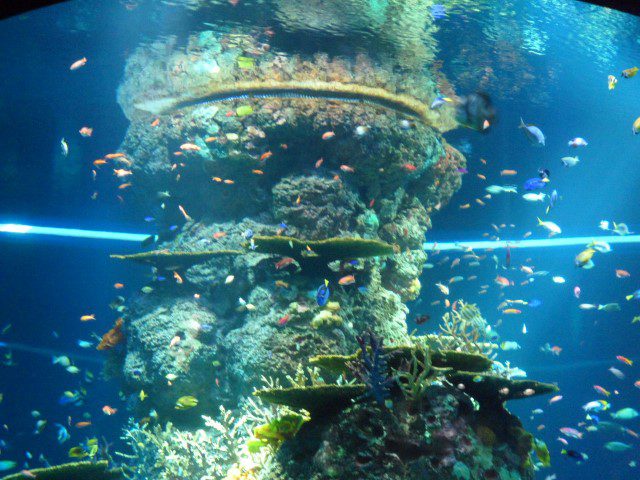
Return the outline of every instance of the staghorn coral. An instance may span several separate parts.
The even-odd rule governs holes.
[[[456,350],[489,355],[493,352],[488,333],[488,324],[482,316],[479,309],[473,304],[468,304],[459,299],[457,309],[444,314],[440,328],[441,334],[439,334],[436,340],[441,350]]]

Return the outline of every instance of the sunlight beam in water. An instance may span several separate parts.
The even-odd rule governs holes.
[[[80,229],[48,227],[34,226],[8,223],[6,224],[0,224],[0,233],[23,234],[50,235],[57,236],[94,239],[141,242],[150,236],[147,234],[140,234],[116,232],[87,230]]]
[[[462,251],[470,249],[506,248],[508,246],[514,248],[542,248],[576,246],[585,246],[591,242],[606,242],[610,244],[629,244],[640,243],[640,235],[628,235],[624,236],[591,236],[560,238],[524,240],[486,241],[454,242],[447,242],[423,243],[424,250],[428,251],[432,250],[445,251],[457,250]]]

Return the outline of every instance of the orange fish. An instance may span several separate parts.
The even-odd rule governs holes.
[[[217,240],[218,239],[222,238],[226,236],[226,232],[220,231],[213,233],[213,238]]]
[[[180,148],[181,150],[186,151],[200,151],[201,149],[199,146],[192,143],[185,143],[180,146]]]
[[[486,176],[481,174],[477,174],[477,177],[482,180],[486,180]]]
[[[553,346],[551,347],[551,351],[554,355],[558,356],[562,352],[562,348],[558,346]]]
[[[175,279],[177,284],[183,284],[183,280],[181,276],[176,272],[174,270],[173,275],[174,279]]]
[[[107,161],[102,159],[98,159],[93,162],[93,164],[94,166],[99,167],[99,166],[107,164]]]
[[[213,136],[205,138],[205,143],[209,143],[213,142],[217,140],[217,137],[214,137]]]
[[[188,221],[192,221],[192,219],[187,213],[185,209],[180,205],[178,205],[178,207],[181,213],[187,222]]]
[[[503,310],[502,314],[520,314],[522,313],[521,310],[516,309],[512,308],[510,308]]]
[[[160,119],[158,118],[156,118],[151,124],[152,127],[157,127],[160,123]]]
[[[179,151],[177,151],[173,153],[175,157],[176,156],[182,156],[183,154],[183,152]]]
[[[611,393],[602,387],[598,385],[594,385],[593,388],[599,393],[607,397],[608,397],[612,394]]]
[[[288,289],[290,286],[290,284],[282,280],[276,280],[275,283],[276,287],[278,287]]]
[[[226,184],[233,184],[236,182],[233,180],[229,179],[225,179],[223,182]]]
[[[619,355],[615,357],[617,358],[616,359],[622,363],[631,366],[633,365],[633,361],[623,356]]]
[[[502,287],[506,287],[514,285],[513,284],[513,282],[506,278],[498,275],[495,279],[495,283],[496,283]]]
[[[258,175],[262,175],[265,173],[261,170],[257,169],[253,169],[252,172],[253,173]]]
[[[483,123],[483,127],[482,125],[483,130],[485,130],[489,128],[490,127],[490,123],[489,121],[485,119]]]
[[[288,322],[290,318],[290,314],[286,314],[278,320],[278,325],[283,326]]]
[[[617,278],[627,278],[631,276],[629,272],[625,270],[620,269],[616,269],[615,272]]]
[[[274,154],[270,151],[268,151],[264,153],[260,156],[260,161],[264,161],[271,157]]]
[[[105,154],[105,159],[114,159],[118,158],[125,157],[125,154],[123,153],[110,153],[106,155]]]
[[[124,284],[122,283],[115,283],[114,286],[115,289],[120,289],[124,288]]]
[[[510,176],[517,175],[517,171],[516,170],[504,169],[506,170],[501,170],[500,173],[501,176]]]
[[[320,167],[323,164],[324,160],[325,159],[321,158],[315,162],[315,167],[316,169]]]
[[[402,167],[404,169],[409,172],[412,172],[417,170],[417,167],[409,163],[405,163]]]
[[[340,168],[340,170],[344,172],[351,173],[355,172],[355,171],[352,166],[346,165],[341,165]]]
[[[218,177],[212,177],[212,180],[216,182],[222,182],[222,178]]]
[[[301,198],[300,194],[297,198],[295,203],[297,204],[295,205],[299,205],[301,202]]]
[[[114,414],[117,413],[118,410],[115,408],[110,407],[109,405],[106,405],[102,407],[102,410],[105,415],[109,415],[109,416]]]
[[[133,185],[130,183],[125,183],[120,185],[117,188],[122,190],[130,187]]]
[[[80,134],[84,137],[90,137],[92,136],[93,128],[88,127],[84,126],[79,131]]]
[[[327,140],[330,139],[335,136],[335,132],[331,131],[326,131],[328,132],[323,133],[322,138],[323,140]]]
[[[87,62],[87,58],[85,57],[84,57],[80,59],[74,62],[73,62],[69,68],[72,71],[76,70],[84,66]]]
[[[356,280],[355,279],[354,275],[347,275],[339,279],[338,284],[344,286],[354,284]]]
[[[96,314],[91,314],[89,315],[84,315],[80,317],[80,320],[83,321],[83,322],[96,320],[95,315]]]
[[[79,421],[81,422],[77,422],[75,425],[76,428],[85,428],[90,426],[93,424],[89,421]]]

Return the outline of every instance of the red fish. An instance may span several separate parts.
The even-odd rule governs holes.
[[[288,322],[290,318],[290,314],[286,314],[278,320],[278,325],[283,326]]]
[[[619,355],[615,357],[617,358],[616,359],[622,363],[631,366],[633,365],[633,361],[623,356]]]
[[[285,257],[278,261],[275,265],[276,269],[279,270],[284,268],[291,264],[295,261],[293,258],[289,257]]]
[[[102,407],[102,410],[104,414],[109,416],[114,414],[117,413],[118,410],[115,408],[110,407],[109,405],[106,405]]]
[[[315,167],[316,169],[320,167],[323,164],[324,160],[325,159],[321,158],[315,162]]]
[[[351,173],[355,172],[354,168],[348,165],[341,165],[340,168],[340,170],[344,172]]]
[[[404,169],[409,172],[412,172],[417,170],[417,167],[409,163],[405,163],[402,167]]]
[[[514,285],[513,284],[513,282],[506,278],[498,275],[495,279],[495,283],[496,283],[502,287],[506,287]]]

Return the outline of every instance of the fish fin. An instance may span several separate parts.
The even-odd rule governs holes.
[[[543,224],[542,220],[538,217],[537,218],[539,227],[540,225],[544,225]]]
[[[526,128],[526,125],[523,120],[521,116],[520,118],[520,122],[521,122],[518,128]]]

